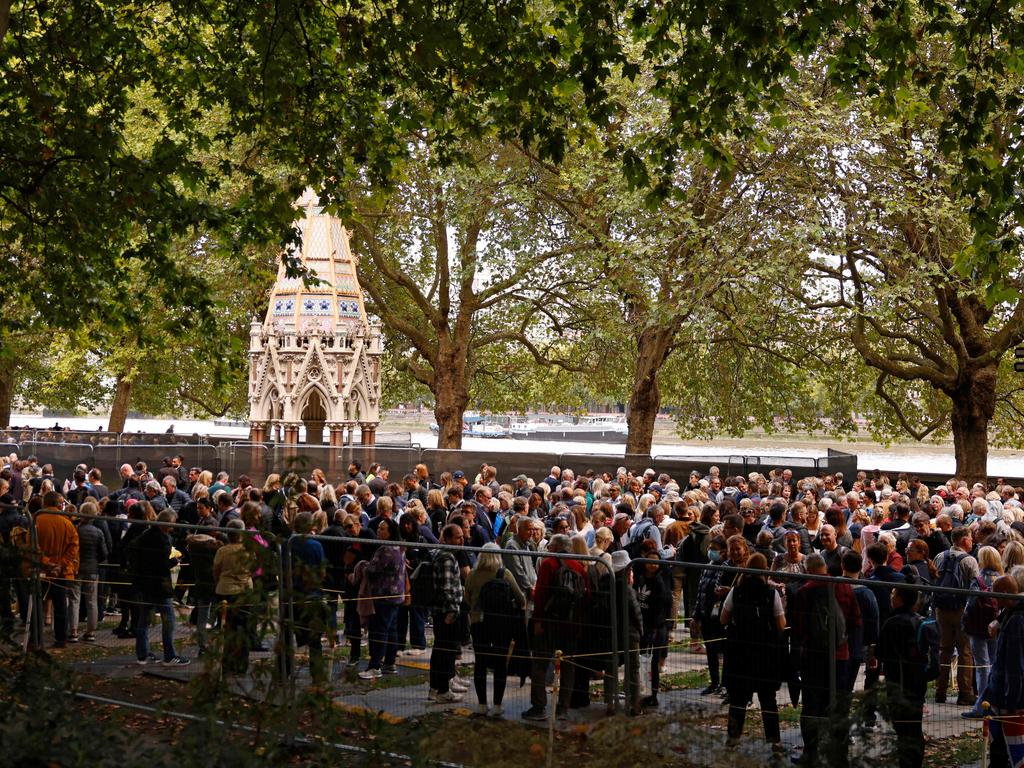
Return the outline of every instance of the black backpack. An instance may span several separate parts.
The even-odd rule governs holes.
[[[825,595],[816,601],[808,601],[809,614],[807,618],[807,637],[806,644],[810,649],[818,651],[827,650],[833,652],[844,644],[847,640],[845,616],[833,592],[827,586],[816,590]],[[834,617],[835,631],[835,645],[831,646],[829,630],[829,615],[830,609]]]
[[[964,589],[962,575],[961,562],[968,555],[962,554],[954,556],[952,552],[948,551],[943,561],[942,569],[938,572],[938,581],[936,586],[960,589]],[[959,610],[965,607],[967,600],[965,595],[953,594],[939,592],[934,594],[933,603],[936,608],[947,610]]]
[[[435,560],[442,555],[438,554],[437,556],[424,559],[417,566],[410,577],[410,599],[413,606],[424,608],[432,608],[436,606],[435,582]]]
[[[940,666],[939,657],[939,634],[936,620],[924,618],[917,614],[912,614],[911,619],[913,630],[906,647],[901,663],[901,670],[905,682],[925,685],[938,678]]]
[[[544,608],[544,612],[547,618],[565,621],[571,621],[578,616],[585,591],[582,575],[565,564],[560,562],[554,577],[548,588]]]
[[[480,608],[483,615],[483,620],[488,623],[497,622],[505,622],[517,612],[518,606],[511,586],[505,578],[505,569],[500,567],[494,578],[487,581],[482,587],[480,593]]]

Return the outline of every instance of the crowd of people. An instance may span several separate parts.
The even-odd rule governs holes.
[[[472,480],[463,470],[433,476],[422,463],[395,481],[386,466],[351,464],[339,483],[315,469],[309,477],[269,475],[262,486],[169,459],[153,473],[143,464],[122,466],[117,490],[107,488],[98,469],[82,466],[62,481],[36,462],[11,456],[0,474],[0,535],[5,543],[24,547],[30,516],[52,616],[53,648],[95,639],[100,616],[120,616],[115,634],[135,640],[137,663],[188,664],[175,643],[176,611],[188,605],[199,655],[207,654],[210,623],[221,623],[224,672],[243,675],[253,651],[265,650],[260,626],[275,626],[269,606],[275,595],[290,608],[295,643],[275,643],[290,671],[294,646],[307,647],[313,684],[328,681],[322,645],[346,644],[348,662],[366,682],[397,673],[398,658],[429,657],[428,704],[454,704],[473,688],[476,714],[500,718],[508,676],[530,680],[529,720],[548,718],[552,667],[558,667],[554,716],[591,704],[590,682],[604,680],[604,704],[613,712],[621,689],[628,714],[659,708],[660,674],[672,645],[704,654],[709,678],[703,696],[720,696],[728,711],[728,743],[738,744],[752,695],[757,694],[766,742],[783,752],[777,700],[783,685],[793,706],[801,704],[802,749],[793,761],[813,766],[824,749],[835,765],[845,761],[855,686],[867,726],[881,713],[897,732],[900,765],[920,766],[923,758],[922,716],[929,682],[937,704],[955,695],[966,719],[1024,711],[1024,609],[1014,595],[1024,591],[1024,492],[1000,481],[992,488],[955,481],[930,489],[914,478],[868,475],[795,478],[789,469],[726,478],[715,468],[677,479],[651,470],[582,473],[556,467],[538,481],[521,474],[502,484],[494,467],[483,464]],[[0,584],[0,618],[9,626],[29,608],[28,580],[8,573]],[[471,644],[475,658],[471,682],[456,674],[458,656]],[[162,663],[152,652],[149,635],[155,613],[162,615]],[[1005,745],[993,738],[993,766],[1006,764]],[[930,592],[926,585],[971,592]]]

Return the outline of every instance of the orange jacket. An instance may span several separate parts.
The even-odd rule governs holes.
[[[58,578],[75,579],[79,568],[79,540],[77,530],[69,518],[54,514],[48,514],[49,510],[43,508],[35,518],[38,545],[42,561],[43,575]]]

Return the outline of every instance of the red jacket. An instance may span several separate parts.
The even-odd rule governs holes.
[[[790,612],[793,626],[793,636],[803,645],[807,639],[808,630],[807,611],[826,610],[826,595],[822,593],[828,587],[828,583],[823,581],[809,581],[798,590],[794,606]],[[849,584],[841,583],[835,585],[836,601],[842,610],[848,637],[851,629],[861,626],[861,616],[859,606]],[[849,659],[848,643],[844,640],[836,649],[834,658],[838,660]]]
[[[534,603],[533,618],[538,621],[542,621],[554,623],[562,623],[545,615],[545,608],[547,601],[547,592],[559,568],[563,565],[581,574],[583,578],[585,593],[584,599],[589,596],[590,586],[585,561],[562,559],[552,557],[542,558],[537,571],[537,580],[533,595]]]

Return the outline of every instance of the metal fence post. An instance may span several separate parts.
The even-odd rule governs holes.
[[[280,566],[278,613],[279,627],[278,644],[285,713],[286,744],[291,744],[295,730],[294,704],[295,684],[295,668],[294,649],[291,556],[287,538],[276,542]]]

